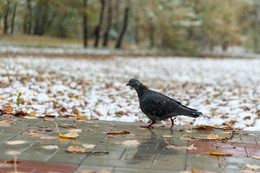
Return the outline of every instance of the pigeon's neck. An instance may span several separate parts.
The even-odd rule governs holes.
[[[139,99],[143,94],[144,92],[148,90],[148,89],[145,85],[141,84],[140,86],[136,87],[135,88],[135,89],[137,92]]]

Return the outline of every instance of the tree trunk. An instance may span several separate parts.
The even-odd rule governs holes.
[[[30,34],[31,34],[32,24],[32,11],[31,0],[27,0],[27,6],[28,16],[28,20],[26,24],[27,26],[27,32],[25,33]]]
[[[87,0],[83,0],[83,44],[84,48],[87,48],[88,35],[87,30],[87,11],[86,13],[87,7]]]
[[[14,28],[15,19],[16,13],[17,1],[15,1],[15,2],[12,15],[11,25],[11,29],[10,34],[13,34]]]
[[[125,32],[127,28],[128,20],[129,5],[128,1],[129,2],[128,0],[127,3],[125,7],[124,14],[123,26],[121,30],[115,46],[116,49],[121,48],[122,40]]]
[[[4,21],[4,28],[3,33],[6,34],[8,33],[8,20],[9,6],[10,1],[8,0],[6,2],[5,8]]]
[[[106,47],[107,47],[107,45],[109,38],[109,32],[111,27],[112,17],[112,9],[111,0],[107,0],[108,5],[107,16],[107,26],[106,30],[104,34],[103,41],[103,46]]]
[[[105,4],[105,0],[100,0],[101,5],[101,9],[99,19],[98,25],[96,26],[94,34],[95,38],[94,46],[97,47],[98,47],[99,40],[101,27],[102,25],[103,18],[104,14]]]

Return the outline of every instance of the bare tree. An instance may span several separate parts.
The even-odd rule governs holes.
[[[4,26],[3,33],[6,34],[8,33],[8,18],[9,8],[10,0],[6,0],[6,3],[4,9],[5,7],[4,20]]]
[[[107,4],[108,2],[107,7],[108,5],[107,14],[107,25],[106,29],[104,33],[103,42],[103,46],[106,47],[107,47],[107,45],[109,38],[109,32],[111,27],[112,19],[112,9],[111,0],[107,0]]]
[[[122,40],[125,32],[127,28],[128,21],[129,5],[129,0],[127,0],[127,1],[124,11],[124,16],[123,25],[118,38],[116,43],[115,48],[121,48]]]
[[[16,13],[17,2],[16,0],[13,8],[12,16],[11,25],[11,29],[10,33],[13,34],[14,28],[15,19]]]
[[[88,47],[87,46],[88,37],[87,28],[87,11],[86,13],[87,7],[87,0],[83,0],[83,40],[84,48]]]
[[[102,25],[103,18],[104,14],[105,4],[105,0],[100,0],[101,5],[101,9],[99,17],[99,21],[95,29],[95,30],[94,34],[95,38],[94,46],[97,47],[98,47],[99,40],[101,27]]]

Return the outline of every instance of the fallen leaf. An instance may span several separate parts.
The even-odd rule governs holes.
[[[210,155],[219,156],[232,156],[234,154],[226,153],[212,152],[210,152]]]
[[[2,106],[2,111],[8,113],[14,112],[12,111],[14,110],[12,106]]]
[[[58,149],[59,147],[56,145],[44,145],[46,146],[41,146],[41,148],[48,150]]]
[[[210,131],[214,130],[214,128],[210,126],[204,125],[199,125],[201,126],[196,126],[192,129],[195,129],[199,131]]]
[[[198,148],[194,147],[194,144],[193,144],[189,146],[177,146],[169,145],[165,148],[169,149],[173,149],[182,150],[184,149],[189,150],[195,150]]]
[[[107,132],[108,135],[113,135],[124,134],[122,135],[126,134],[130,134],[130,132],[125,130],[126,131],[118,132]]]
[[[125,141],[120,143],[120,144],[128,146],[136,146],[141,144],[139,141],[135,140],[127,140]]]
[[[31,110],[30,115],[33,116],[37,115],[37,112],[36,111],[32,111]]]
[[[38,119],[38,117],[32,116],[25,116],[22,118],[27,119]]]
[[[251,156],[253,159],[260,160],[260,156]]]
[[[173,135],[162,135],[161,137],[169,138],[174,137]]]
[[[14,115],[15,116],[25,116],[30,115],[26,112],[22,111],[16,111]]]
[[[116,138],[116,136],[114,135],[107,135],[107,138]]]
[[[86,152],[86,148],[74,145],[72,145],[68,147],[66,151],[66,152],[73,153],[85,153]]]
[[[79,135],[77,132],[73,131],[71,132],[70,132],[66,134],[62,135],[64,134],[59,134],[60,137],[70,139],[74,139],[80,136]]]
[[[10,120],[4,120],[0,121],[0,127],[9,127],[11,124],[12,120],[8,119]]]
[[[80,113],[80,111],[75,107],[72,108],[72,113],[76,115],[79,115]]]
[[[27,143],[27,141],[19,140],[15,140],[13,141],[7,141],[6,144],[11,145],[18,145],[22,144]]]
[[[253,170],[260,169],[260,165],[254,165],[246,164],[246,168],[253,169]]]
[[[96,171],[92,170],[80,170],[80,173],[98,173]]]
[[[207,137],[208,140],[224,140],[228,138],[226,137],[219,137],[218,135],[214,134],[209,134]]]
[[[82,129],[70,129],[67,131],[72,132],[74,132],[72,131],[79,133],[80,133],[84,130]]]
[[[45,115],[44,117],[55,118],[57,116],[53,115],[47,115],[49,114]]]
[[[82,144],[83,147],[87,149],[93,148],[97,145],[91,144]]]
[[[22,152],[18,151],[10,150],[11,151],[7,151],[6,154],[16,156],[20,154]]]

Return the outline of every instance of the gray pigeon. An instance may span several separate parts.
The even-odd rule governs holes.
[[[178,101],[160,93],[149,89],[138,80],[136,79],[131,79],[126,86],[130,86],[134,88],[138,94],[140,107],[144,114],[145,114],[149,117],[148,118],[152,120],[151,124],[147,126],[140,126],[144,128],[149,128],[158,121],[165,120],[170,118],[172,123],[171,128],[173,127],[175,118],[179,115],[183,115],[195,118],[199,117],[202,113],[194,109],[192,109],[183,105]]]

